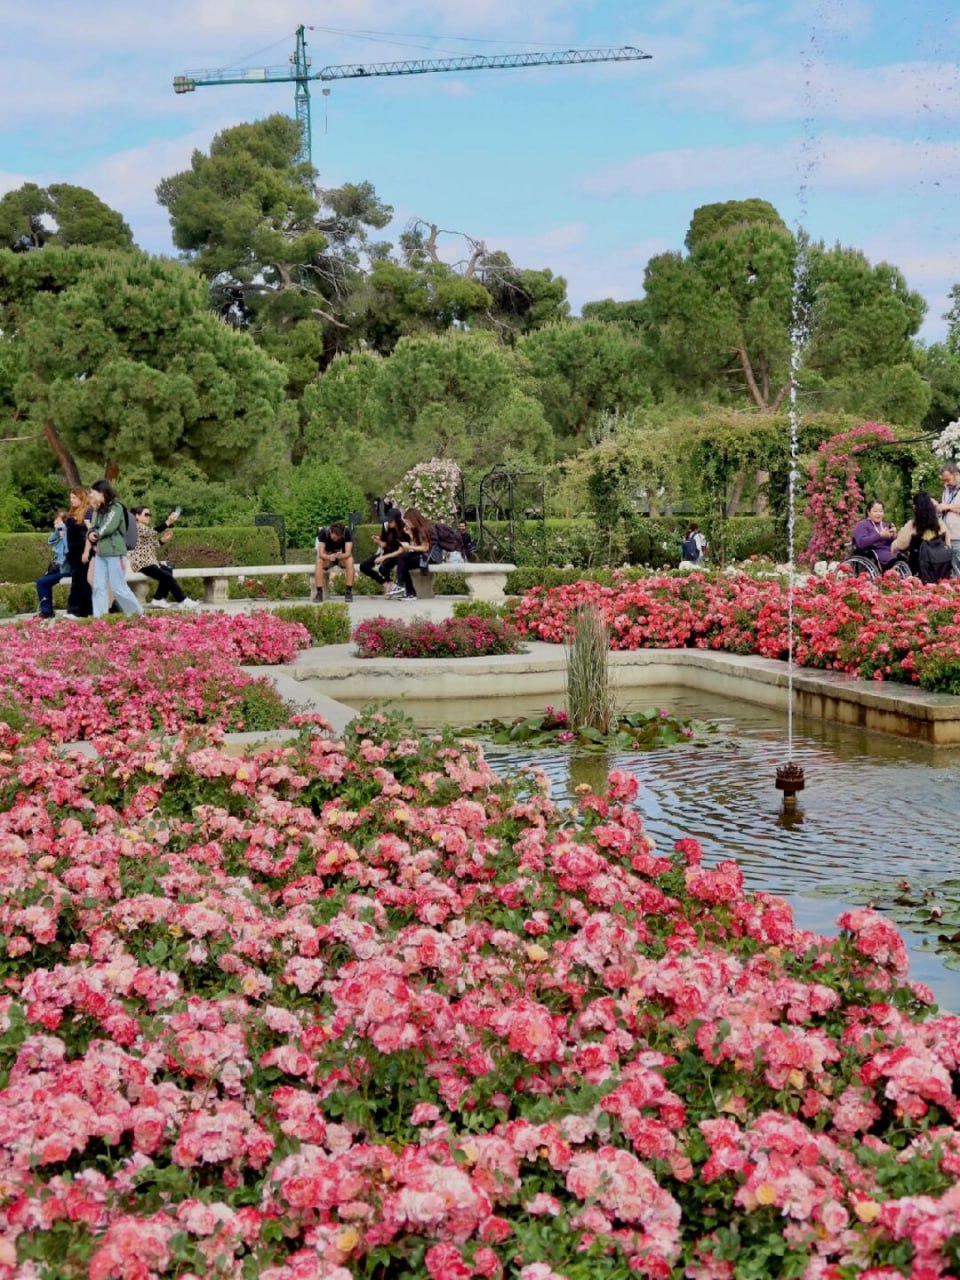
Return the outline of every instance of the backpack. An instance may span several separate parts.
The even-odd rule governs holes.
[[[700,552],[698,544],[694,536],[683,540],[681,544],[681,554],[684,561],[695,563],[699,561],[700,557]]]
[[[138,543],[138,527],[135,516],[126,508],[124,504],[120,503],[121,510],[124,517],[124,529],[125,545],[128,550],[135,550]]]
[[[920,541],[918,556],[918,575],[922,583],[927,584],[942,580],[950,576],[952,568],[952,547],[942,536]]]
[[[459,532],[447,524],[435,522],[435,533],[436,543],[442,552],[448,553],[453,552],[458,553],[465,558],[463,540]]]

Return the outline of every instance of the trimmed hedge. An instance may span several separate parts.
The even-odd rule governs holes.
[[[299,623],[309,630],[314,646],[348,643],[350,639],[350,625],[349,612],[346,606],[342,604],[327,603],[319,605],[306,605],[279,607],[269,611],[284,621]]]
[[[276,530],[270,527],[236,526],[212,528],[179,528],[167,549],[176,568],[240,565],[279,564],[281,557]],[[50,560],[50,550],[44,533],[23,533],[19,534],[0,534],[0,583],[32,583],[44,572]]]

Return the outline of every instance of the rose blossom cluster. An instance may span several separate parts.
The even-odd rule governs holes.
[[[241,665],[272,665],[289,661],[311,641],[304,627],[260,611],[249,614],[204,613],[180,617],[146,618],[134,622],[92,621],[74,628],[50,628],[35,621],[0,628],[0,685],[5,690],[4,701],[21,711],[28,723],[61,741],[74,741],[117,730],[176,732],[192,724],[203,724],[238,730],[242,690],[255,682],[237,668]],[[264,685],[264,697],[275,697],[272,688]]]
[[[612,649],[699,648],[785,659],[788,651],[788,603],[785,585],[778,579],[758,580],[743,574],[717,579],[695,572],[685,576],[652,577],[607,587],[588,581],[558,587],[531,589],[516,605],[510,616],[519,633],[556,644],[567,641],[576,613],[585,604],[596,604],[610,632]],[[960,662],[960,586],[950,582],[929,585],[893,576],[878,583],[862,578],[833,577],[796,586],[794,594],[794,658],[802,666],[839,671],[873,679],[915,683],[924,662],[938,657]]]
[[[846,912],[834,941],[797,928],[783,900],[746,892],[736,863],[709,865],[693,839],[658,854],[643,830],[633,777],[614,772],[605,795],[583,794],[574,810],[559,810],[529,775],[506,781],[493,775],[477,745],[419,734],[398,715],[366,714],[338,738],[308,721],[300,738],[247,759],[225,756],[213,742],[119,737],[90,760],[0,728],[0,936],[4,960],[0,1034],[0,1280],[76,1272],[104,1280],[209,1275],[287,1280],[339,1280],[390,1272],[447,1277],[734,1277],[738,1268],[835,1280],[954,1274],[960,1164],[960,1019],[933,1013],[929,991],[906,980],[903,943],[893,926],[872,910]]]

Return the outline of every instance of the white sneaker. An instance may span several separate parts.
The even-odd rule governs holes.
[[[179,602],[179,607],[190,609],[199,608],[199,602],[188,596]]]
[[[171,607],[171,602],[165,599],[161,600],[154,600],[149,603],[147,607],[165,609]]]

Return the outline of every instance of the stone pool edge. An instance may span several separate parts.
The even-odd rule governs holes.
[[[283,680],[283,696],[293,694],[292,681],[309,687],[289,699],[300,706],[319,697],[346,709],[369,703],[409,698],[434,700],[471,699],[479,702],[516,697],[542,696],[547,701],[563,698],[567,682],[563,647],[531,642],[525,654],[461,659],[359,659],[348,644],[304,651],[291,665],[281,668],[246,668],[253,673]],[[960,698],[927,692],[913,686],[857,680],[840,673],[803,669],[793,672],[793,707],[795,714],[937,745],[960,745]],[[618,689],[628,693],[667,685],[734,699],[786,713],[788,692],[787,663],[776,660],[697,649],[649,649],[609,654]]]

